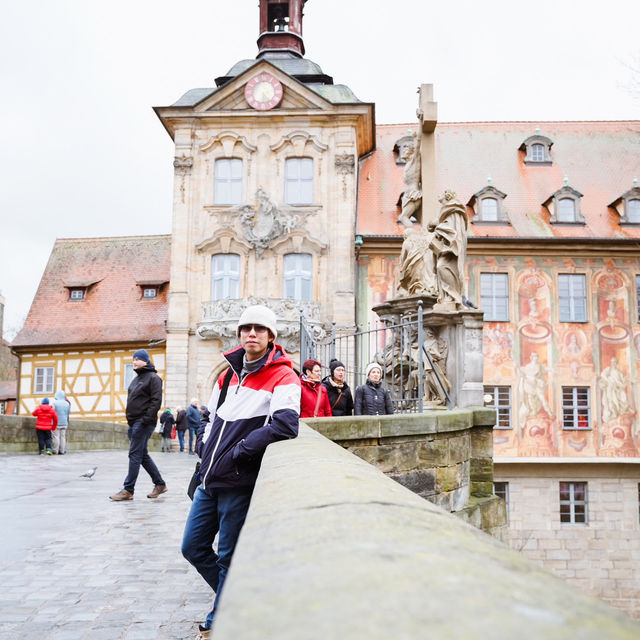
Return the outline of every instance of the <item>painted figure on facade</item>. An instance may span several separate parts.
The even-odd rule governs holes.
[[[623,373],[618,367],[618,362],[617,358],[612,358],[610,366],[603,370],[601,374],[600,380],[602,391],[602,418],[604,422],[608,422],[612,420],[628,413],[631,409],[627,395],[627,379]]]
[[[438,305],[441,310],[453,310],[465,308],[462,300],[464,287],[464,280],[467,239],[468,218],[465,206],[457,200],[456,193],[448,189],[439,200],[442,205],[437,223],[429,225],[429,230],[433,232],[430,247],[436,257],[436,269],[438,288]]]
[[[410,131],[406,144],[403,144],[400,150],[401,159],[405,162],[404,178],[403,178],[405,186],[401,199],[402,211],[398,219],[398,222],[408,228],[414,226],[413,218],[416,222],[421,222],[422,195],[421,180],[421,157],[418,139],[415,132]]]
[[[546,396],[547,379],[545,367],[539,361],[539,355],[533,352],[530,356],[530,362],[524,366],[520,368],[520,375],[519,388],[521,403],[519,411],[520,421],[523,422],[529,417],[536,417],[543,409],[550,417],[552,413],[547,403]]]

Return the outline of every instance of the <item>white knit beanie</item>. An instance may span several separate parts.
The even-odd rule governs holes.
[[[382,369],[381,365],[376,362],[373,362],[366,366],[366,377],[368,378],[371,371],[376,368],[380,370],[380,371],[382,375]]]
[[[238,321],[237,330],[237,335],[240,336],[240,327],[246,325],[253,325],[251,324],[261,325],[268,328],[276,339],[277,336],[276,317],[273,311],[264,305],[254,305],[246,308],[242,313]]]

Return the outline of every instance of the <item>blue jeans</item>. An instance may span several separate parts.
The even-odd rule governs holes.
[[[196,435],[197,431],[197,427],[189,426],[189,452],[195,452]]]
[[[184,440],[185,431],[183,430],[177,430],[177,435],[179,440],[180,450],[182,452],[184,451],[185,439]]]
[[[215,593],[213,608],[209,613],[203,626],[209,629],[213,622],[219,599],[237,541],[249,508],[253,487],[204,490],[200,485],[196,490],[185,527],[182,545],[182,554],[196,569]],[[215,535],[219,533],[217,555],[213,550]]]
[[[128,474],[124,482],[124,488],[129,492],[134,493],[135,484],[138,476],[141,465],[151,477],[154,485],[164,485],[165,483],[157,467],[151,458],[148,452],[147,445],[148,441],[155,429],[155,424],[145,425],[140,421],[138,421],[128,428],[128,437],[130,441],[129,454],[129,463]]]

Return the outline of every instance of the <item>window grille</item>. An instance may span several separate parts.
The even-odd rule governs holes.
[[[284,298],[307,301],[312,301],[312,258],[311,254],[302,253],[300,254],[285,254],[284,259]]]
[[[240,255],[231,254],[217,254],[212,257],[212,279],[211,292],[212,300],[231,299],[235,299],[239,298],[240,273]]]
[[[285,162],[285,202],[289,204],[313,204],[314,196],[313,158],[287,158]]]
[[[53,393],[54,387],[54,367],[35,367],[34,390],[34,394],[48,394]]]
[[[485,402],[485,406],[496,410],[496,423],[495,428],[502,429],[508,429],[512,428],[511,417],[511,386],[484,386],[484,393],[491,396],[491,400]]]
[[[586,296],[586,276],[583,274],[560,274],[558,277],[558,288],[559,318],[560,322],[587,322]]]
[[[500,273],[480,273],[481,307],[484,312],[484,321],[509,321],[509,289],[508,274]]]
[[[215,161],[214,180],[214,204],[240,204],[242,200],[242,160],[235,158],[223,158]]]
[[[563,429],[591,429],[590,412],[590,391],[589,387],[562,387]]]
[[[560,523],[581,524],[588,524],[588,494],[586,482],[559,482],[559,489],[560,511]]]

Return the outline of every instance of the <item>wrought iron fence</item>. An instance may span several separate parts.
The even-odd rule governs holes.
[[[438,392],[447,400],[443,403],[451,408],[451,402],[446,384],[425,345],[425,334],[421,304],[415,314],[403,316],[397,324],[378,324],[365,330],[357,327],[355,331],[339,330],[333,325],[329,334],[323,337],[314,336],[302,312],[300,316],[300,363],[310,358],[320,361],[327,375],[330,361],[335,358],[343,363],[346,371],[345,378],[353,390],[366,382],[366,368],[369,363],[376,362],[382,370],[382,379],[389,389],[395,412],[402,413],[422,412],[425,407],[425,392],[431,387],[438,387]]]

